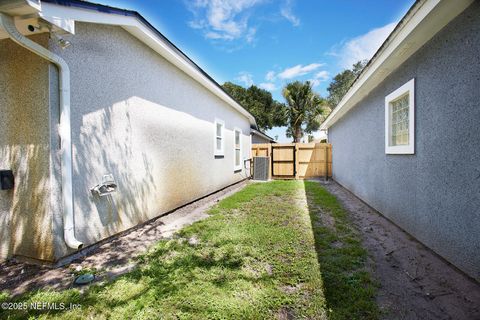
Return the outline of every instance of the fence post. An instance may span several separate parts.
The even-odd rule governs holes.
[[[269,143],[267,146],[267,155],[269,158],[269,168],[268,173],[269,171],[269,175],[268,179],[270,180],[272,179],[273,169],[272,159],[273,155],[272,151],[272,143]]]
[[[325,181],[328,181],[328,145],[325,145]]]
[[[299,164],[299,156],[298,149],[299,151],[298,145],[300,144],[296,143],[294,145],[294,175],[296,180],[300,179],[299,178],[298,172]]]

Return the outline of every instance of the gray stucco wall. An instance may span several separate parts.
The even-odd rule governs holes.
[[[246,118],[120,27],[76,23],[76,34],[69,39],[73,45],[62,51],[52,40],[49,48],[65,58],[71,69],[72,124],[75,226],[76,237],[87,245],[126,229],[245,178],[245,170],[234,173],[233,129],[238,126],[242,131],[242,158],[248,158],[250,151],[250,124]],[[91,195],[90,189],[101,181],[102,175],[112,173],[118,184],[118,191],[110,196],[99,198]],[[225,120],[225,158],[214,158],[214,118]],[[61,211],[53,218],[56,231],[56,256],[60,257],[69,252],[62,239]],[[57,158],[55,166],[59,166]]]
[[[480,279],[480,73],[480,2],[477,1],[447,26],[340,120],[329,129],[329,139],[333,146],[333,178],[452,263],[476,279]],[[385,155],[384,108],[385,96],[415,77],[415,127],[415,155]]]
[[[0,126],[0,169],[12,169],[15,177],[15,188],[11,190],[0,190],[0,261],[12,255],[18,255],[45,260],[53,260],[53,249],[50,193],[51,178],[50,163],[51,150],[50,145],[50,125],[48,80],[49,64],[36,55],[14,43],[10,39],[0,40],[0,118],[2,122]],[[45,46],[48,44],[48,34],[33,36],[32,40]]]
[[[252,134],[252,142],[253,144],[257,144],[270,143],[270,140],[264,138],[258,135],[254,134]]]

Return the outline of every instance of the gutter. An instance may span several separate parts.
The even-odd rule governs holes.
[[[68,65],[62,58],[24,36],[17,30],[14,21],[12,17],[0,12],[0,25],[8,34],[12,41],[29,50],[57,66],[59,73],[59,81],[60,119],[59,134],[61,141],[61,159],[62,191],[63,212],[64,232],[64,239],[68,247],[77,250],[83,247],[83,243],[75,239],[74,228],[73,194],[72,181],[72,158],[71,137],[70,114],[70,73]]]

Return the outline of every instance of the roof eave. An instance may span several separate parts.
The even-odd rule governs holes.
[[[421,0],[416,2],[402,19],[372,58],[337,106],[322,124],[320,129],[325,130],[334,124],[384,80],[446,25],[469,6],[475,0],[458,0],[454,1],[442,0]]]
[[[187,74],[248,119],[252,126],[257,127],[256,121],[252,114],[244,108],[227,93],[223,89],[217,82],[176,46],[142,16],[138,12],[116,8],[84,1],[66,0],[42,0],[42,11],[45,16],[52,16],[77,21],[92,23],[112,25],[117,25],[122,27],[137,38]]]
[[[251,130],[252,135],[253,134],[255,134],[260,136],[264,138],[265,139],[272,141],[276,141],[273,138],[262,132],[253,128]]]

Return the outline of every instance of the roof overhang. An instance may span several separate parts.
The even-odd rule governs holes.
[[[64,32],[75,33],[74,24],[75,21],[108,25],[113,25],[120,26],[158,53],[168,61],[173,64],[241,114],[246,117],[252,126],[256,128],[256,122],[254,117],[222,89],[220,85],[164,36],[137,12],[100,5],[83,1],[69,0],[43,0],[36,9],[36,18],[31,15],[23,16],[17,16],[15,22],[19,29],[27,35],[34,34],[27,30],[26,26],[32,22],[39,18],[48,22]],[[2,0],[5,2],[13,2],[21,0]],[[43,28],[40,32],[47,32]],[[0,40],[2,35],[0,32]]]
[[[327,129],[339,120],[351,109],[364,98],[386,78],[445,26],[468,7],[475,0],[418,0],[401,20],[370,61],[337,106],[322,124],[320,129],[323,130]]]
[[[262,132],[253,128],[251,130],[251,134],[254,135],[260,136],[261,137],[272,142],[275,142],[275,140],[269,136]]]

